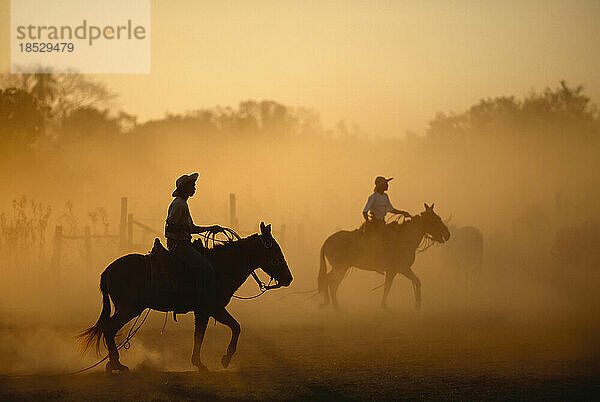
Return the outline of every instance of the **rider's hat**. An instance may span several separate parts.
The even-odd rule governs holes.
[[[172,196],[175,197],[179,195],[178,190],[179,190],[185,185],[190,182],[195,182],[197,179],[199,175],[198,173],[193,173],[189,175],[183,175],[176,180],[176,189],[173,191]]]
[[[375,184],[376,186],[385,184],[386,183],[394,179],[392,178],[386,179],[386,178],[382,176],[377,176],[375,180]]]

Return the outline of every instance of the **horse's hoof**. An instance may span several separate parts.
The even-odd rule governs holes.
[[[232,358],[232,356],[230,355],[224,355],[221,360],[222,366],[225,368],[227,368],[229,365]]]
[[[196,366],[199,373],[202,374],[209,373],[209,371],[207,367],[203,364],[201,363],[194,365]]]
[[[129,368],[126,366],[117,361],[118,362],[113,362],[109,361],[106,365],[105,369],[107,373],[112,373],[113,371],[124,372],[128,372]]]
[[[191,361],[194,367],[195,366],[197,368],[199,373],[206,373],[209,371],[207,367],[201,362],[199,358],[195,358],[193,356]]]

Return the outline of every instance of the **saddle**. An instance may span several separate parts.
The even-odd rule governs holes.
[[[379,225],[370,221],[368,222],[363,222],[360,227],[355,230],[356,234],[354,248],[359,254],[366,257],[375,265],[381,265],[385,263],[390,255],[394,252],[394,247],[391,230],[385,225]]]
[[[185,313],[195,309],[200,303],[200,297],[206,286],[214,286],[214,284],[206,284],[206,277],[200,269],[191,269],[180,261],[162,245],[158,237],[154,242],[152,250],[146,257],[146,265],[148,266],[150,276],[149,295],[150,301],[154,309],[165,311],[173,311],[175,321],[177,313]]]

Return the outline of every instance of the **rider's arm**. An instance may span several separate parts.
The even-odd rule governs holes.
[[[404,215],[405,217],[409,217],[412,215],[408,212],[403,210],[399,210],[394,208],[390,211],[391,213]]]
[[[369,220],[368,213],[372,206],[374,201],[374,198],[372,194],[368,199],[366,204],[363,210],[362,214],[365,220]]]
[[[216,225],[208,226],[201,226],[193,225],[192,232],[192,233],[197,234],[203,233],[206,232],[215,231],[220,229],[220,226]]]
[[[216,225],[208,226],[201,226],[195,225],[191,216],[188,211],[189,216],[190,232],[192,234],[198,234],[208,232],[212,232],[217,231],[221,228],[220,227]]]
[[[408,212],[403,210],[399,210],[393,207],[390,200],[388,195],[388,201],[387,212],[393,213],[396,214],[400,214],[406,217],[410,217],[411,216]]]
[[[181,221],[184,211],[180,203],[176,200],[174,200],[170,205],[168,211],[168,215],[166,220],[168,224],[176,224]]]

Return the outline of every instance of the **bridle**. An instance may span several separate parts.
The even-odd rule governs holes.
[[[262,291],[264,289],[269,290],[278,288],[282,286],[271,276],[268,284],[263,283],[254,270],[250,273]],[[275,242],[271,239],[265,239],[263,234],[258,236],[261,242],[266,249],[270,249],[274,247]],[[271,262],[272,266],[279,265],[275,262]],[[272,281],[276,281],[274,285],[270,285]]]
[[[425,232],[416,250],[417,253],[421,253],[425,251],[435,244],[436,242],[431,234]],[[409,218],[405,218],[404,216],[400,216],[395,217],[386,223],[394,222],[400,225],[400,219],[402,219],[402,223],[407,222],[413,222],[417,224],[422,224],[423,217],[421,212],[421,214],[414,215]]]
[[[254,269],[251,273],[251,275],[257,284],[259,288],[259,293],[253,296],[248,297],[238,296],[234,294],[232,297],[237,299],[246,300],[254,299],[259,297],[269,290],[276,289],[283,286],[276,281],[271,275],[269,281],[266,285],[258,276],[258,275]],[[269,239],[265,240],[263,235],[258,235],[259,239],[260,239],[263,246],[267,249],[271,249],[274,245],[274,241]],[[270,284],[275,280],[275,285]]]
[[[208,234],[200,234],[200,236],[204,238],[207,244],[213,247],[217,244],[224,244],[238,241],[242,239],[240,235],[232,229],[226,227],[222,227],[222,230],[218,232],[212,232]],[[277,282],[274,278],[270,276],[269,283],[264,283],[258,276],[254,269],[251,274],[251,275],[259,287],[259,293],[253,296],[247,297],[232,295],[233,298],[245,300],[253,299],[258,297],[265,293],[266,291],[278,288],[284,286]],[[258,235],[259,238],[263,246],[267,249],[271,249],[275,244],[273,240],[269,239],[264,240],[264,235]],[[215,235],[222,233],[226,238],[225,240],[217,239]],[[275,281],[274,285],[270,284]]]

